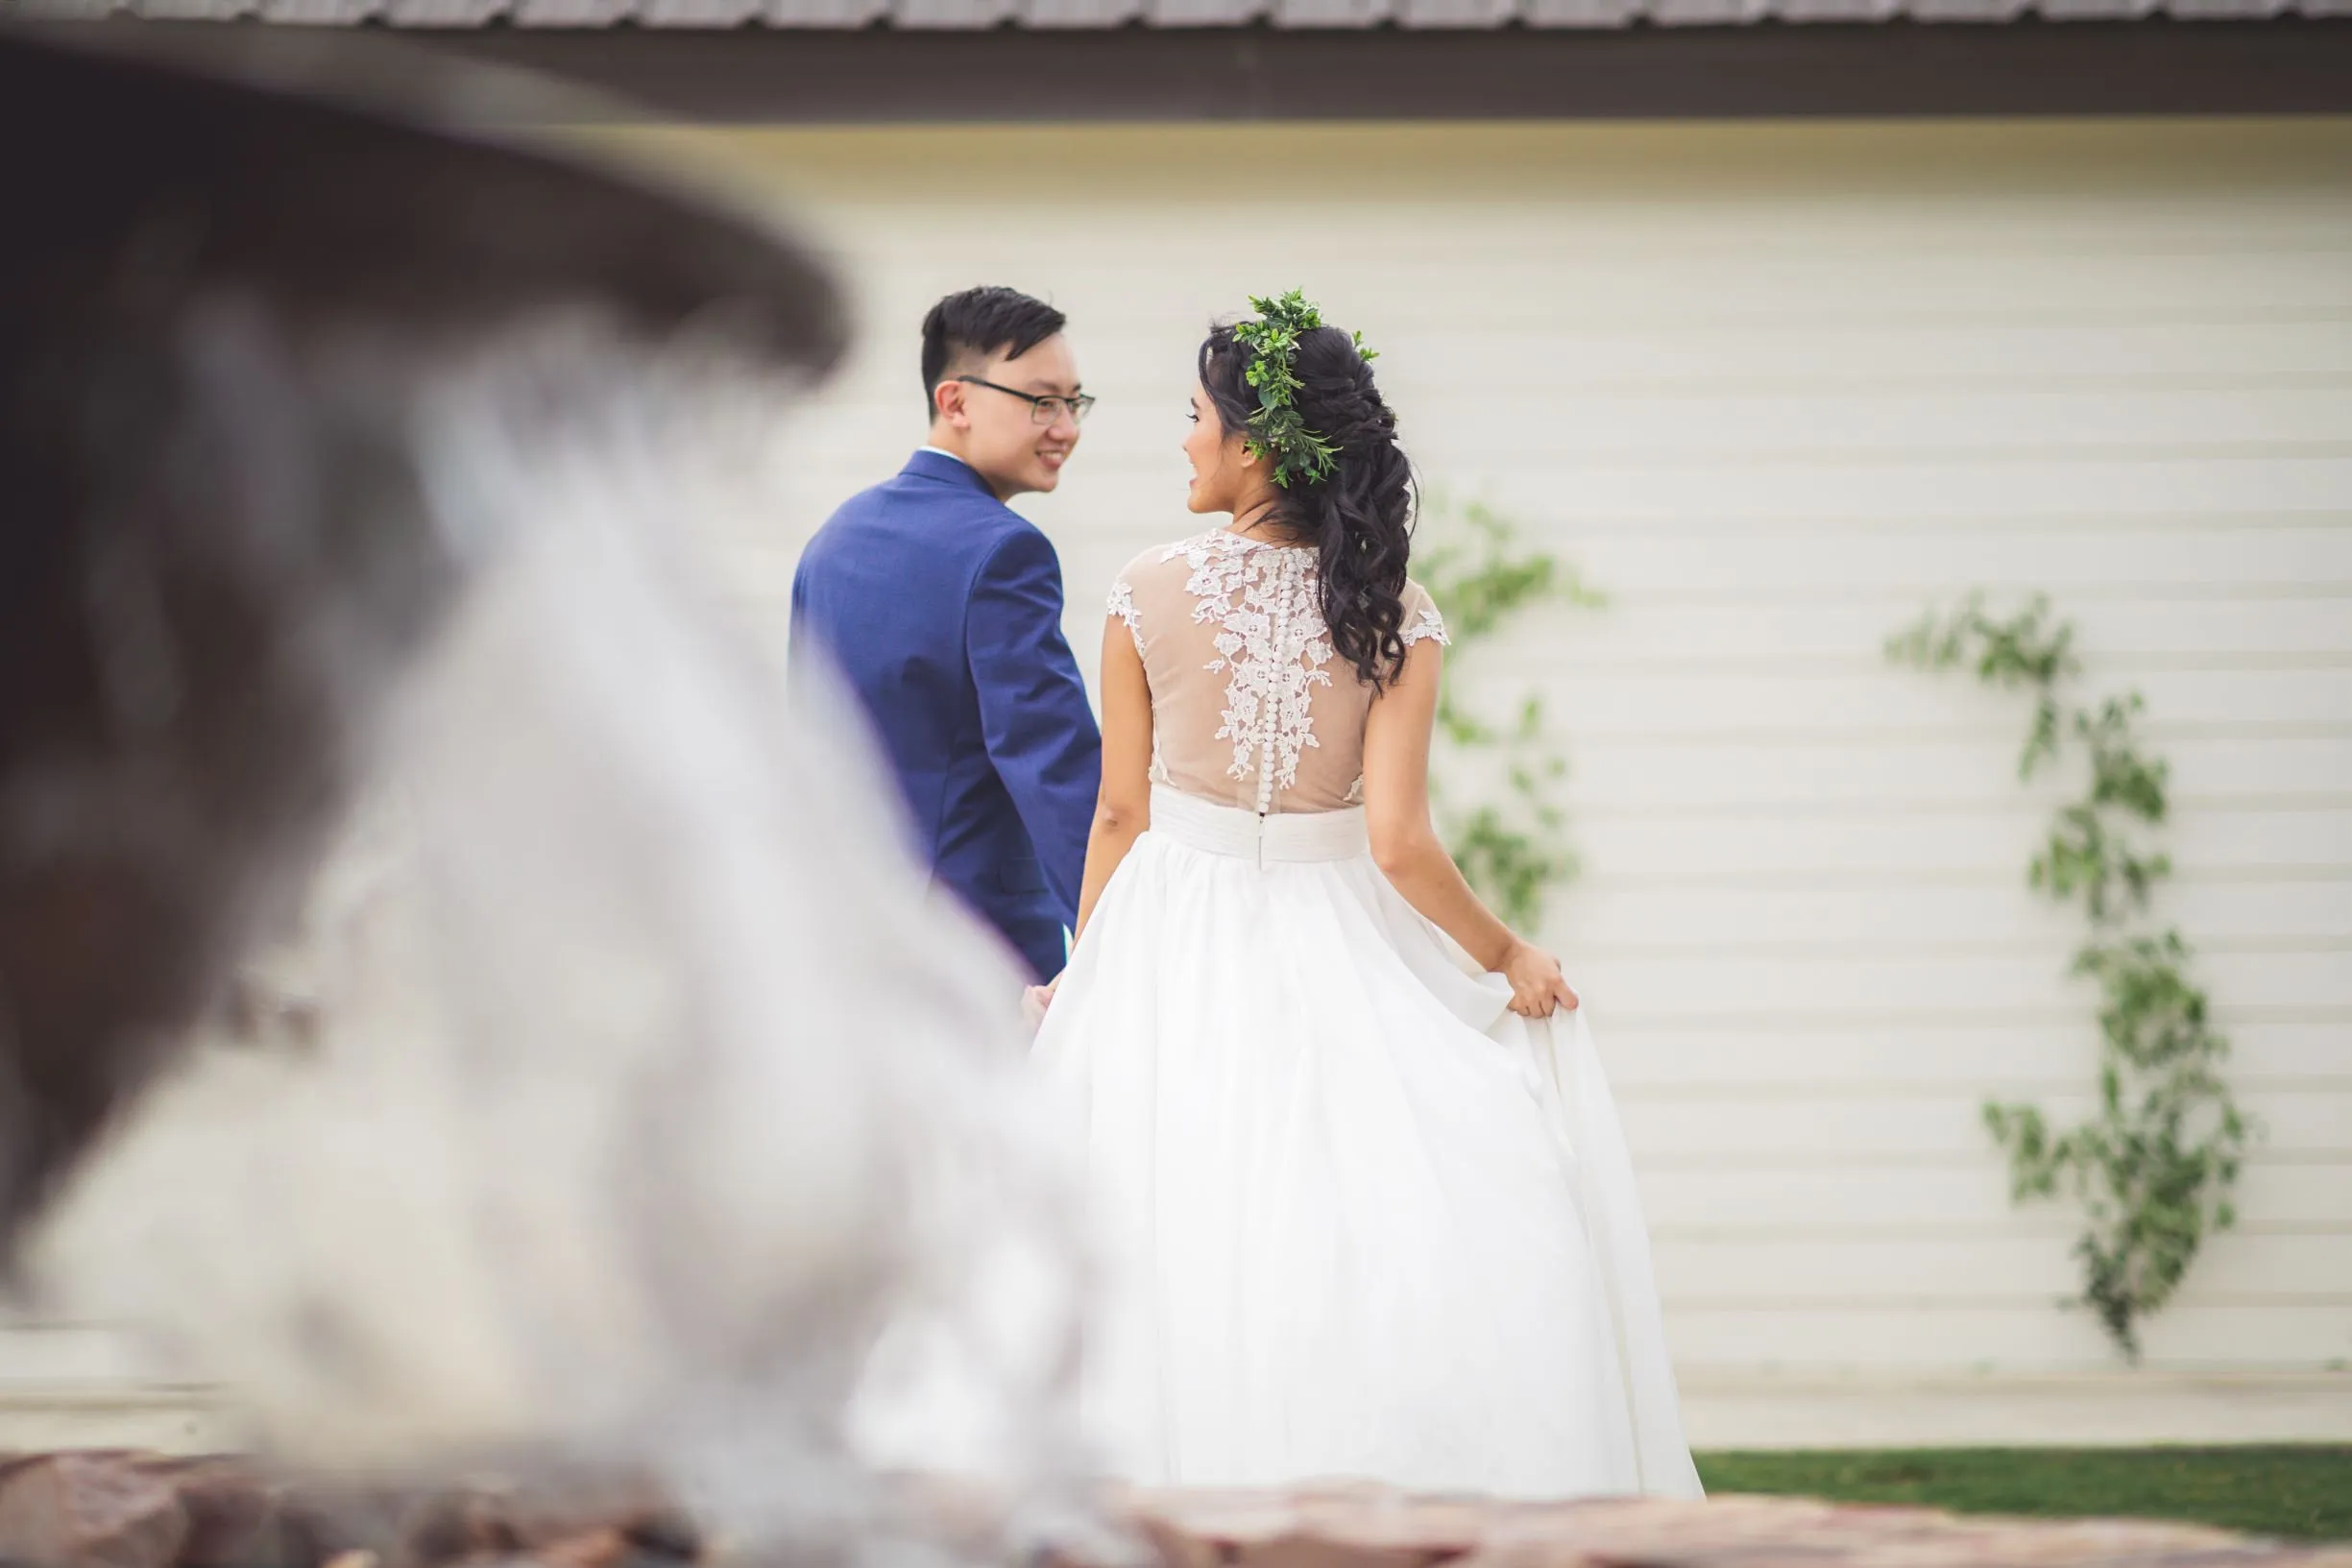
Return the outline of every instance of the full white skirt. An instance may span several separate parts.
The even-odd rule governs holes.
[[[1265,1484],[1332,1477],[1372,1478],[1415,1489],[1546,1497],[1701,1491],[1684,1438],[1638,1203],[1616,1115],[1580,1011],[1535,1024],[1508,1012],[1509,990],[1402,901],[1365,854],[1361,812],[1267,819],[1159,790],[1153,819],[1106,889],[1037,1037],[1035,1054],[1074,1115],[1115,1258],[1113,1301],[1087,1351],[1083,1418],[1116,1474],[1144,1484]]]

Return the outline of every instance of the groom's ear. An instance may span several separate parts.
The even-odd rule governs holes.
[[[943,420],[954,428],[965,428],[969,422],[965,402],[969,388],[961,382],[944,378],[933,388],[934,422]]]

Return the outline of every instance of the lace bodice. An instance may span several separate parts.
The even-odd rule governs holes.
[[[1320,609],[1320,571],[1316,551],[1249,540],[1221,529],[1148,552],[1125,568],[1111,590],[1107,613],[1125,623],[1142,656],[1152,694],[1154,740],[1153,780],[1193,795],[1264,813],[1336,809],[1360,802],[1365,726],[1373,693],[1335,653]],[[1402,635],[1407,643],[1446,637],[1442,617],[1423,589],[1408,583]]]

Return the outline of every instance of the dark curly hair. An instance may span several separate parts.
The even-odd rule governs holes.
[[[1273,526],[1320,553],[1321,607],[1335,651],[1377,690],[1396,676],[1404,658],[1402,601],[1416,505],[1413,473],[1395,439],[1396,423],[1350,333],[1326,326],[1299,335],[1294,372],[1301,385],[1294,399],[1306,425],[1337,450],[1336,467],[1321,481],[1298,475],[1276,493]],[[1199,376],[1226,434],[1246,434],[1259,397],[1246,379],[1251,350],[1237,342],[1230,325],[1213,327],[1199,353]]]

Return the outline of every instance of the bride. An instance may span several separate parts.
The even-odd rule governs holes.
[[[1231,521],[1138,558],[1112,587],[1103,658],[1103,781],[1072,960],[1043,1004],[1035,1055],[1079,1117],[1088,1171],[1127,1267],[1084,1379],[1085,1418],[1121,1475],[1145,1484],[1244,1484],[1354,1476],[1418,1488],[1533,1496],[1700,1492],[1684,1436],[1631,1170],[1605,1081],[1559,963],[1493,917],[1465,882],[1431,826],[1426,772],[1446,633],[1429,594],[1407,577],[1413,478],[1362,348],[1294,292],[1203,343],[1192,408],[1190,510]]]

